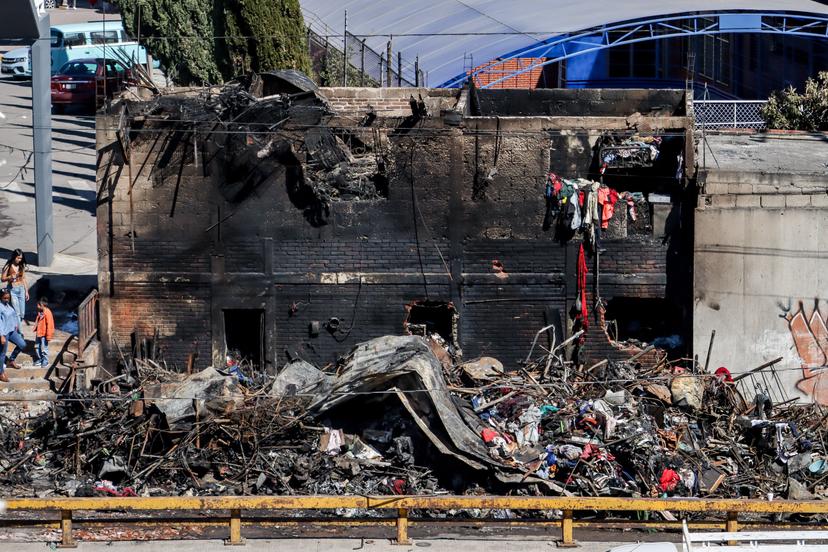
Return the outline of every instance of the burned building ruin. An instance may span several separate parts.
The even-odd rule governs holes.
[[[317,88],[300,75],[284,71],[202,91],[181,91],[145,101],[123,101],[98,119],[98,229],[102,356],[112,372],[124,351],[151,350],[179,369],[224,364],[228,351],[248,359],[257,371],[273,373],[289,359],[303,359],[322,367],[360,342],[383,335],[436,333],[466,359],[490,354],[509,366],[520,364],[539,330],[546,345],[585,330],[577,351],[583,361],[629,357],[636,340],[683,352],[690,340],[692,291],[693,119],[683,90],[474,90]],[[601,184],[616,198],[605,228],[591,230],[562,219],[564,206],[554,195],[557,180],[567,186]]]

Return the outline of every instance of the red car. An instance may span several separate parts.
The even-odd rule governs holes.
[[[79,105],[96,109],[104,103],[105,98],[110,98],[124,89],[131,80],[131,71],[117,61],[111,59],[95,58],[72,60],[63,65],[56,75],[51,76],[51,95],[52,103],[56,111],[62,111],[66,105]]]

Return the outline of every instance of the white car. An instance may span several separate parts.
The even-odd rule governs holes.
[[[9,51],[2,56],[2,63],[0,63],[0,71],[4,74],[11,74],[15,77],[31,77],[31,63],[30,48],[26,47],[24,48],[17,48]]]

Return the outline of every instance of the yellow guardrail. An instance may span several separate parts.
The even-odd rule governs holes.
[[[228,544],[241,544],[242,511],[362,509],[395,510],[396,539],[399,544],[408,544],[409,511],[415,509],[442,510],[483,509],[503,509],[536,511],[559,510],[563,512],[561,519],[555,523],[560,525],[562,536],[560,545],[573,545],[574,511],[618,512],[623,511],[648,512],[668,511],[675,512],[705,512],[726,514],[725,530],[733,532],[739,529],[739,514],[749,513],[758,514],[790,513],[803,514],[828,514],[828,501],[808,501],[674,498],[668,499],[601,497],[423,496],[271,496],[262,497],[212,496],[208,497],[132,497],[54,498],[15,498],[1,501],[7,511],[59,511],[61,515],[62,547],[76,546],[72,532],[73,513],[79,511],[102,511],[113,510],[136,511],[229,511],[229,515],[220,517],[229,527]],[[170,519],[153,519],[152,523],[164,524]],[[388,520],[375,520],[376,525],[386,524]]]

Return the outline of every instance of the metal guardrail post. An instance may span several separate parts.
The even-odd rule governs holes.
[[[577,543],[574,541],[573,532],[573,510],[564,510],[561,522],[562,537],[558,545],[562,547],[576,547]]]
[[[397,531],[396,544],[401,545],[409,545],[410,541],[408,535],[408,509],[404,508],[399,508],[397,514]]]
[[[61,510],[61,520],[60,524],[61,528],[61,542],[57,547],[64,548],[77,548],[77,542],[73,539],[72,530],[72,510]]]
[[[738,516],[738,512],[732,511],[727,513],[727,517],[726,524],[725,528],[726,532],[735,532],[739,531]],[[738,543],[735,541],[728,541],[728,546],[736,546]]]
[[[229,532],[230,530],[229,538],[225,541],[225,545],[241,545],[245,544],[244,540],[241,536],[241,509],[230,509]]]

